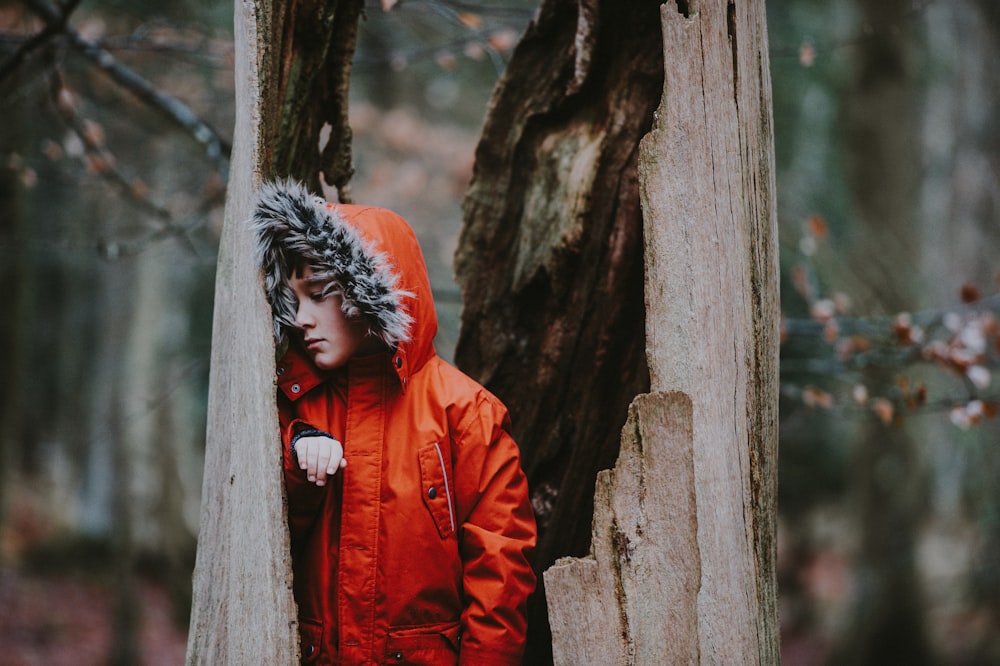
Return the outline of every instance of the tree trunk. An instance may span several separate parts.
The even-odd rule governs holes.
[[[253,262],[252,239],[246,224],[261,176],[296,177],[316,186],[320,167],[342,190],[350,175],[349,130],[346,123],[346,90],[361,0],[286,3],[258,0],[235,3],[237,108],[230,181],[217,272],[202,513],[187,656],[188,663],[294,663],[298,661],[297,614],[293,597],[288,536],[284,505],[274,381],[274,353],[270,317],[258,271]],[[320,165],[321,122],[332,125],[324,152],[341,157]]]
[[[189,632],[187,662],[192,664],[293,663],[298,658],[297,617],[293,598],[287,526],[284,519],[279,452],[275,444],[278,428],[273,382],[274,349],[267,305],[253,259],[250,233],[243,221],[249,219],[254,189],[260,178],[264,151],[261,115],[267,107],[263,82],[267,80],[266,61],[256,46],[269,36],[270,14],[260,3],[237,3],[234,27],[236,55],[237,109],[229,188],[217,270],[201,527],[194,574],[192,614]]]
[[[674,2],[662,6],[666,82],[654,129],[643,141],[639,169],[644,217],[646,272],[646,332],[652,395],[637,399],[615,470],[597,482],[601,500],[594,509],[594,560],[563,560],[545,574],[554,630],[553,649],[557,663],[584,663],[596,659],[591,650],[616,645],[616,656],[607,663],[636,664],[687,663],[775,663],[779,662],[775,566],[778,351],[777,249],[770,84],[763,2],[734,3],[717,0],[688,5],[683,16]],[[575,622],[566,609],[596,598],[603,619],[582,612]],[[610,557],[615,576],[598,574]]]
[[[614,463],[630,400],[648,389],[643,336],[641,219],[636,170],[639,140],[649,130],[663,80],[657,0],[621,4],[610,0],[544,0],[514,53],[494,93],[477,152],[473,180],[464,204],[465,221],[456,256],[456,273],[464,294],[462,325],[456,352],[457,364],[500,396],[510,408],[541,531],[534,566],[541,571],[562,555],[585,555],[590,541],[589,525],[596,472]],[[531,601],[528,661],[545,661],[550,649],[543,590]]]
[[[588,527],[595,472],[612,464],[628,401],[648,388],[648,371],[644,359],[640,217],[636,169],[638,141],[648,130],[663,88],[663,62],[658,3],[635,3],[626,8],[600,2],[571,3],[544,1],[496,89],[477,155],[473,183],[465,203],[466,222],[455,263],[465,302],[456,361],[505,400],[512,412],[540,523],[540,541],[535,568],[544,569],[560,556],[585,554],[590,540]],[[774,629],[773,544],[773,454],[776,432],[776,358],[773,238],[770,107],[762,7],[753,11],[719,8],[715,34],[706,28],[703,39],[726,55],[728,79],[704,83],[704,94],[727,111],[738,98],[747,136],[730,136],[731,144],[716,147],[719,160],[742,156],[755,180],[737,181],[731,190],[760,198],[731,202],[763,217],[751,219],[764,226],[760,239],[741,226],[739,239],[747,245],[738,265],[770,281],[762,291],[751,290],[744,305],[752,314],[735,320],[760,329],[741,366],[746,408],[754,410],[748,436],[722,462],[731,463],[738,452],[754,464],[755,484],[746,479],[748,513],[729,516],[748,529],[740,561],[760,573],[746,588],[723,567],[731,552],[714,553],[707,566],[720,568],[719,585],[734,584],[732,591],[713,590],[703,603],[721,613],[728,599],[750,592],[739,633],[749,626]],[[543,660],[548,647],[541,591],[531,616],[528,659]],[[747,31],[747,48],[729,50],[729,23]],[[698,204],[711,208],[716,192],[699,188],[714,182],[710,171],[704,183],[691,179],[692,192],[708,192]],[[673,53],[667,62],[702,57],[703,44],[687,42],[690,53]],[[732,525],[718,524],[699,538],[718,539],[732,531]],[[760,654],[776,654],[775,638],[764,631]],[[701,647],[710,655],[729,635],[722,631]],[[720,163],[718,178],[741,173],[738,166]],[[690,173],[690,163],[679,164],[678,173]],[[740,275],[734,284],[758,284]],[[714,268],[717,259],[712,255],[703,268]],[[706,106],[696,98],[692,112]],[[691,94],[703,94],[700,80]],[[726,93],[710,88],[727,83]],[[732,405],[733,382],[726,385]],[[711,70],[721,77],[719,60]],[[689,330],[693,342],[700,327]]]
[[[890,313],[916,309],[919,237],[915,220],[922,160],[916,110],[919,91],[914,60],[918,51],[913,38],[912,4],[906,0],[884,0],[878,3],[859,2],[864,27],[871,35],[860,42],[851,89],[846,98],[845,118],[852,200],[865,236],[852,250],[851,265],[870,290],[861,311]],[[859,580],[864,589],[857,596],[851,612],[851,629],[838,647],[834,662],[878,665],[890,661],[919,665],[933,662],[923,620],[922,595],[917,568],[917,537],[926,504],[920,447],[902,422],[882,423],[873,417],[862,423],[854,442],[853,459],[856,511],[860,526]],[[894,388],[897,370],[877,367],[865,371],[863,381],[880,392]]]

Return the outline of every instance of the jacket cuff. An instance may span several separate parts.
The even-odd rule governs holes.
[[[335,439],[332,435],[327,432],[311,427],[305,427],[307,428],[297,431],[291,436],[290,447],[292,454],[296,454],[296,450],[295,447],[298,440],[303,437],[323,436],[331,439]]]

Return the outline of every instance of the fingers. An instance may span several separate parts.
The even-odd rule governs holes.
[[[320,486],[324,486],[328,477],[334,475],[337,470],[346,466],[346,461],[343,457],[343,447],[337,440],[324,436],[302,437],[296,443],[300,468],[305,471],[308,481]]]
[[[328,474],[330,474],[329,469],[329,465],[332,452],[329,442],[327,439],[323,446],[317,447],[319,448],[315,470],[315,477],[310,479],[310,481],[315,481],[318,486],[324,485]]]

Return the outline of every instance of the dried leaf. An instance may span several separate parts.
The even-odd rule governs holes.
[[[88,119],[84,121],[83,136],[86,143],[93,147],[100,147],[104,145],[106,136],[103,128],[100,124]]]
[[[46,140],[43,146],[42,150],[48,159],[55,161],[61,159],[64,155],[64,150],[57,142],[50,140]]]
[[[825,322],[834,316],[836,309],[834,302],[830,299],[820,299],[813,303],[810,309],[810,316],[820,322]]]
[[[808,407],[813,408],[818,407],[826,409],[832,408],[834,403],[832,395],[813,386],[806,386],[803,390],[803,403]]]
[[[481,15],[469,12],[462,12],[457,15],[458,22],[465,27],[471,29],[480,29],[483,25],[483,20]]]
[[[507,29],[495,31],[487,37],[487,42],[497,51],[502,53],[511,50],[517,42],[517,34],[514,30]]]
[[[816,56],[816,50],[814,45],[808,42],[803,42],[799,48],[799,58],[800,64],[804,67],[810,67],[814,64]]]
[[[895,414],[895,409],[893,403],[889,400],[885,398],[877,398],[872,401],[872,410],[882,423],[889,426],[893,421]]]
[[[836,319],[830,318],[825,322],[823,332],[823,339],[829,344],[834,344],[839,337],[840,329]]]
[[[453,70],[457,64],[457,59],[453,53],[446,49],[441,49],[435,55],[435,61],[440,68],[447,71]]]
[[[1000,413],[1000,405],[995,401],[987,400],[983,402],[983,413],[986,418],[993,419],[997,417],[998,413]]]
[[[912,316],[908,313],[904,312],[898,314],[895,318],[893,324],[893,334],[899,344],[906,345],[911,345],[914,341],[912,333]]]
[[[815,214],[806,219],[806,227],[809,233],[809,234],[817,238],[824,238],[828,235],[829,229],[827,222],[822,216]]]

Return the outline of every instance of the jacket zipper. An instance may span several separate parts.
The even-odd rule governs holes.
[[[453,533],[456,531],[454,516],[452,506],[452,502],[448,480],[447,473],[439,443],[435,443],[435,448],[441,466],[443,479],[444,479],[444,487],[449,514],[451,529]]]

